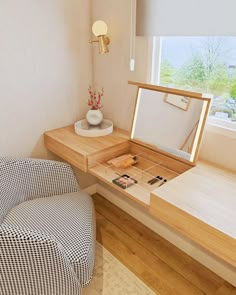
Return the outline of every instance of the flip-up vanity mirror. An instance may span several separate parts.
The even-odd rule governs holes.
[[[170,181],[174,178],[193,167],[196,163],[201,139],[210,103],[210,98],[198,93],[133,82],[128,83],[137,86],[137,94],[131,133],[126,144],[115,147],[106,153],[102,152],[88,158],[88,165],[90,173],[104,181],[118,190],[146,206],[150,206],[150,193],[154,190]]]
[[[145,84],[130,82],[130,84],[138,85],[138,90],[135,113],[132,126],[131,139],[133,141],[157,150],[171,156],[186,160],[192,163],[196,163],[199,150],[199,147],[209,107],[210,98],[199,93],[196,93]]]

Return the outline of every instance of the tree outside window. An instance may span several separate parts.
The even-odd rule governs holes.
[[[236,127],[236,37],[162,37],[160,79],[160,85],[214,94],[214,97],[209,116],[223,120],[234,122]]]

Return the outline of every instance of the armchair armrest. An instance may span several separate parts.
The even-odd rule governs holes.
[[[80,295],[81,289],[80,283],[65,254],[62,247],[51,237],[39,232],[16,227],[4,226],[0,226],[0,282],[0,294],[10,295],[13,294],[22,294],[26,295],[35,294],[40,294],[49,295],[53,294],[76,295]]]
[[[4,158],[0,158],[0,212],[0,223],[9,210],[14,206],[26,200],[41,197],[46,197],[79,191],[79,185],[70,165],[61,162],[46,160],[32,159],[28,158],[24,159]]]

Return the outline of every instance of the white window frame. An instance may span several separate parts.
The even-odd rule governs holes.
[[[148,63],[148,74],[147,79],[148,83],[156,85],[159,85],[160,81],[160,72],[161,56],[162,42],[162,38],[158,36],[154,36],[150,38],[149,47],[150,54],[148,54],[149,58]],[[208,116],[207,121],[207,129],[212,132],[225,135],[225,136],[233,138],[236,138],[236,130],[235,125],[236,123],[230,122],[229,122]]]

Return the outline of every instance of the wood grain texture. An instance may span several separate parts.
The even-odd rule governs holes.
[[[193,294],[201,295],[205,294],[180,275],[171,269],[167,264],[151,253],[139,244],[134,242],[132,238],[111,223],[108,223],[106,219],[97,212],[97,229],[98,227],[97,237],[98,241],[123,263],[133,271],[138,277],[142,277],[145,283],[158,294],[160,293],[165,295],[176,294],[174,295]]]
[[[215,295],[235,295],[236,293],[236,288],[229,284],[230,283],[225,282],[216,292]]]
[[[184,90],[180,89],[176,89],[162,86],[149,84],[145,83],[138,82],[132,81],[128,81],[128,84],[137,86],[137,87],[146,89],[153,90],[165,93],[168,93],[176,95],[186,96],[192,98],[194,98],[211,102],[212,95],[206,95],[201,93]]]
[[[180,160],[175,157],[171,157],[166,154],[156,150],[152,150],[149,146],[145,146],[145,144],[141,145],[137,143],[131,141],[130,146],[130,151],[135,154],[142,154],[148,159],[154,162],[163,164],[162,165],[162,166],[172,170],[180,174],[186,171],[194,166],[194,165],[184,161],[185,160]]]
[[[106,167],[102,165],[98,165],[94,167],[89,169],[90,173],[110,186],[115,189],[122,193],[125,196],[130,198],[144,207],[148,209],[149,209],[150,197],[150,191],[143,189],[138,185],[134,185],[126,189],[123,189],[112,182],[112,180],[119,177],[115,171],[109,168],[104,168]]]
[[[98,152],[92,154],[88,156],[88,168],[94,167],[95,166],[99,163],[102,163],[107,161],[115,157],[117,157],[123,154],[129,153],[130,148],[130,144],[129,141],[127,141],[120,144],[117,144],[113,146],[102,150]]]
[[[193,152],[194,154],[193,163],[197,163],[198,158],[200,150],[200,146],[203,135],[203,133],[206,122],[210,107],[210,101],[204,101],[203,106],[202,113],[200,117],[199,123],[197,129],[196,134],[193,145]],[[204,113],[203,109],[204,110],[205,108],[205,113]],[[196,142],[196,147],[195,144],[195,140]],[[194,151],[195,148],[195,153]],[[198,133],[199,131],[199,135]]]
[[[81,155],[81,154],[72,149],[64,143],[60,142],[56,139],[55,139],[49,135],[51,134],[45,134],[44,137],[44,141],[47,148],[49,150],[72,165],[81,170],[85,172],[87,172],[87,159],[85,155]]]
[[[207,224],[217,229],[227,235],[235,239],[236,237],[236,220],[235,216],[236,208],[236,173],[214,166],[204,162],[200,162],[199,165],[189,170],[171,181],[164,186],[153,191],[153,198],[154,202],[156,196],[170,203],[180,209],[185,211],[195,217],[201,220]]]
[[[98,178],[137,202],[146,207],[150,206],[150,192],[160,185],[161,181],[151,185],[147,182],[159,175],[168,181],[180,174],[175,171],[185,171],[185,169],[189,169],[189,166],[178,161],[168,158],[164,162],[165,157],[156,152],[153,152],[146,148],[131,143],[127,152],[133,151],[131,154],[137,158],[137,164],[125,169],[118,169],[108,165],[107,162],[102,162],[105,160],[111,159],[113,152],[113,157],[121,155],[118,145],[111,149],[112,153],[108,152],[106,153],[102,152],[99,154],[92,155],[88,157],[88,161],[94,163],[95,165],[89,168],[89,172]],[[126,174],[135,179],[138,183],[126,189],[121,188],[112,182],[114,179],[123,174]],[[99,159],[100,163],[97,162],[93,159]]]
[[[123,263],[151,288],[156,294],[177,295],[179,294],[184,295],[198,294],[233,295],[234,287],[177,248],[123,211],[96,193],[93,197],[97,214],[97,240]]]
[[[222,260],[234,270],[236,275],[236,220],[235,216],[236,208],[236,173],[211,165],[207,163],[201,162],[198,166],[191,169],[171,181],[164,186],[153,191],[151,195],[150,206],[150,212],[157,218],[169,226],[196,243],[213,255]]]
[[[99,137],[85,137],[77,135],[74,131],[74,126],[69,126],[45,132],[44,137],[45,144],[48,149],[69,163],[82,170],[86,172],[88,167],[87,166],[87,159],[88,155],[99,153],[101,151],[106,150],[120,144],[127,142],[129,137],[127,132],[123,130],[119,129],[115,129],[113,133],[110,135]]]
[[[45,133],[46,136],[51,138],[62,144],[64,144],[73,150],[82,155],[86,155],[98,152],[103,149],[105,149],[124,142],[129,139],[127,131],[119,129],[114,129],[113,133],[109,135],[105,136],[97,137],[85,137],[78,135],[74,132],[74,125],[65,127],[46,132]]]
[[[151,198],[150,211],[155,217],[180,233],[200,246],[205,250],[212,254],[223,261],[231,267],[235,268],[235,275],[236,273],[236,240],[214,228],[205,223],[173,205],[166,201],[161,198],[159,198],[155,195],[151,194]]]

